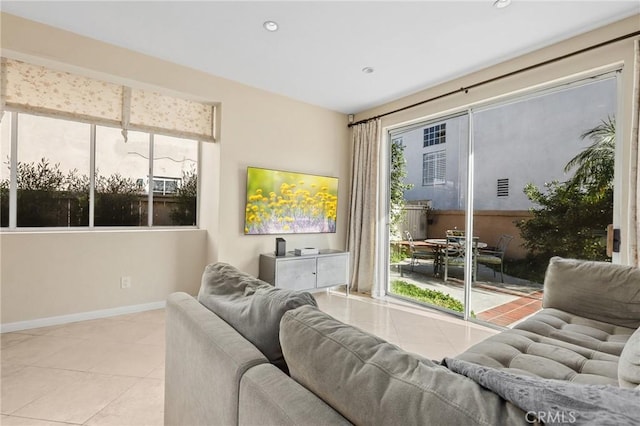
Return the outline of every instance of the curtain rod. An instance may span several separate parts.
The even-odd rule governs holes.
[[[426,99],[410,105],[406,106],[362,120],[347,125],[350,127],[361,124],[423,105],[430,102],[462,92],[466,93],[471,89],[509,77],[534,69],[560,61],[579,54],[583,53],[620,41],[640,35],[640,31],[636,31],[631,33],[608,40],[564,55],[535,64],[475,83],[469,86],[460,88],[449,92]]]

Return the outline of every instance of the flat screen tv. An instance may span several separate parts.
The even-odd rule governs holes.
[[[336,233],[336,227],[338,192],[338,178],[285,171],[275,170],[253,167],[248,167],[247,172],[245,219],[244,234],[329,233]]]

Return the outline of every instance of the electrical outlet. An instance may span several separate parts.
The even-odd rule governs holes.
[[[131,277],[129,276],[122,276],[121,279],[120,286],[121,284],[121,289],[127,289],[131,287]]]

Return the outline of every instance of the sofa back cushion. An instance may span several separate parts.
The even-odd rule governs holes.
[[[620,387],[631,388],[636,388],[640,389],[640,328],[634,332],[625,345],[619,359],[618,368],[618,379]]]
[[[313,307],[304,306],[286,313],[282,319],[280,337],[284,355],[293,378],[326,402],[354,424],[379,425],[404,425],[447,424],[458,425],[486,424],[525,424],[525,413],[471,380],[417,355],[409,353],[375,336],[343,323]]]
[[[316,301],[310,293],[293,291],[274,287],[225,263],[220,262],[206,266],[202,277],[202,281],[198,297],[198,301],[215,313],[259,349],[269,361],[284,371],[288,372],[282,353],[279,340],[279,325],[283,314],[289,310],[304,305],[317,306]]]
[[[543,308],[554,308],[580,316],[620,326],[634,329],[640,327],[640,269],[630,266],[612,264],[607,262],[587,261],[555,257],[550,260],[546,273],[544,285]]]

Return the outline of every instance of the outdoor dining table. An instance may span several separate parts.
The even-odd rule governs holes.
[[[435,254],[434,265],[434,275],[439,276],[443,266],[448,267],[444,263],[444,259],[447,250],[456,248],[455,244],[459,247],[462,244],[464,244],[464,237],[460,237],[460,241],[458,243],[454,243],[450,241],[447,241],[447,238],[436,238],[424,240],[424,244],[429,247],[432,248]],[[478,241],[478,237],[474,237],[474,256],[478,249],[487,248],[487,243]]]

